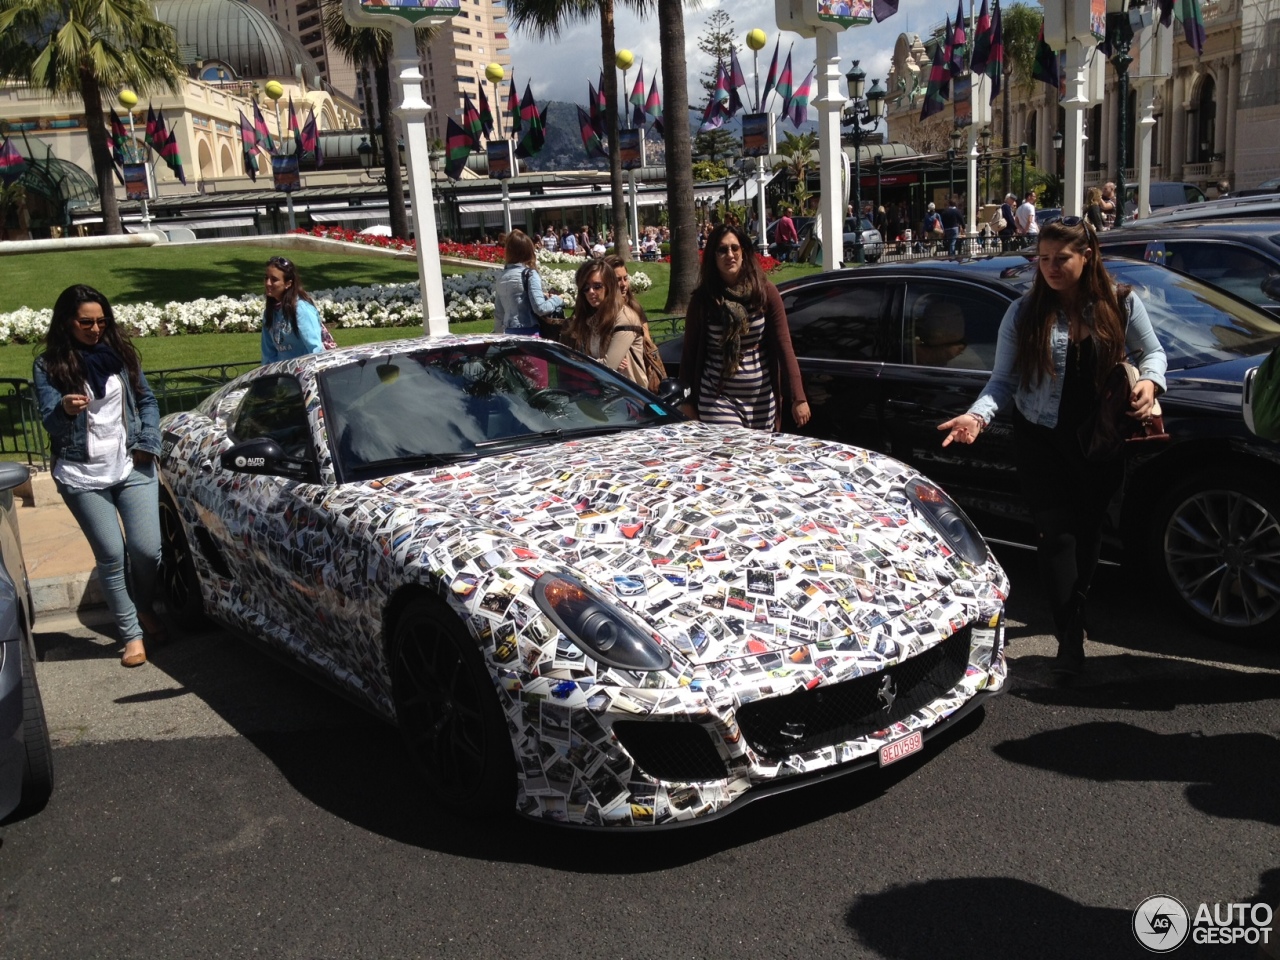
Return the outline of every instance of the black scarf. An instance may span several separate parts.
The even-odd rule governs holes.
[[[124,368],[123,362],[114,350],[105,342],[101,340],[92,346],[82,344],[77,341],[73,344],[79,352],[80,358],[85,370],[85,374],[93,395],[96,399],[102,399],[105,395],[107,381],[111,376],[121,373]]]

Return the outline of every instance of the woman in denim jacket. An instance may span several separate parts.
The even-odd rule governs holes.
[[[999,410],[1014,400],[1015,455],[1019,482],[1032,513],[1038,536],[1038,566],[1053,616],[1059,648],[1052,670],[1060,683],[1072,683],[1084,664],[1084,603],[1099,556],[1105,512],[1123,478],[1123,459],[1100,463],[1087,460],[1079,436],[1095,416],[1104,378],[1127,355],[1139,366],[1139,379],[1130,397],[1130,417],[1149,418],[1157,393],[1165,389],[1166,358],[1142,301],[1128,287],[1116,285],[1102,263],[1095,229],[1084,219],[1072,217],[1046,225],[1039,236],[1037,273],[1029,293],[1009,308],[1001,323],[993,372],[980,396],[967,412],[940,425],[946,436],[942,444],[974,442]]]
[[[505,267],[495,287],[495,320],[494,333],[502,333],[534,336],[539,334],[538,318],[548,316],[565,304],[559,296],[546,296],[536,265],[536,256],[533,241],[522,231],[515,229],[508,235],[505,248]],[[525,272],[528,271],[528,297],[526,297]]]
[[[162,637],[161,625],[150,609],[161,551],[158,500],[157,460],[161,449],[158,404],[142,372],[138,354],[115,320],[108,300],[92,287],[77,285],[65,289],[56,302],[43,353],[35,360],[33,376],[43,423],[50,437],[55,485],[92,546],[101,585],[124,647],[121,663],[128,668],[146,663],[144,633],[157,640]]]

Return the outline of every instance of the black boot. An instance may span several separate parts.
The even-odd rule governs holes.
[[[1057,635],[1059,643],[1058,653],[1051,666],[1051,671],[1057,684],[1061,686],[1068,686],[1074,683],[1083,669],[1085,657],[1084,648],[1085,633],[1084,626],[1084,595],[1077,593],[1073,597],[1059,619]]]

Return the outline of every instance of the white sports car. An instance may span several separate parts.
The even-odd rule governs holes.
[[[1008,580],[971,524],[941,490],[895,459],[838,443],[687,422],[672,406],[579,354],[537,338],[445,337],[368,345],[260,367],[225,386],[195,409],[162,421],[163,599],[177,621],[205,615],[287,654],[399,726],[436,799],[464,811],[515,809],[531,817],[584,826],[657,826],[708,818],[778,789],[903,757],[1006,684],[1002,615]]]

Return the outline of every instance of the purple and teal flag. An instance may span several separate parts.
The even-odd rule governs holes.
[[[985,71],[992,81],[992,89],[989,103],[994,103],[1002,88],[1003,78],[1003,69],[1005,53],[1003,42],[1001,9],[998,0],[994,0],[990,51],[986,65]]]
[[[974,76],[986,74],[986,67],[990,58],[991,40],[991,19],[988,12],[988,0],[983,0],[975,29],[975,37],[970,59],[970,69]]]
[[[731,64],[728,72],[729,92],[730,93],[727,111],[727,116],[732,118],[745,108],[738,91],[746,85],[745,77],[735,51],[731,51]]]
[[[521,158],[528,158],[537,154],[545,144],[545,114],[538,111],[531,90],[531,85],[527,83],[520,110],[522,127],[525,131],[517,146],[516,155]]]
[[[601,139],[597,133],[591,116],[578,105],[577,109],[583,145],[589,159],[608,159],[608,155],[602,146]]]
[[[934,53],[920,117],[921,122],[942,111],[948,96],[950,75],[944,58],[942,41],[934,46]]]
[[[110,125],[113,159],[115,163],[123,165],[125,161],[125,144],[129,141],[128,133],[122,121],[112,108],[110,114]]]
[[[256,101],[253,108],[254,114],[254,126],[257,136],[256,145],[271,154],[275,154],[275,148],[265,119]]]
[[[1206,36],[1202,13],[1199,0],[1175,0],[1174,9],[1174,15],[1182,24],[1186,41],[1192,46],[1198,57],[1202,54]]]
[[[308,120],[301,129],[298,140],[300,151],[314,153],[317,169],[323,164],[323,157],[318,134],[318,128],[313,107]]]
[[[480,107],[479,108],[479,114],[483,132],[486,138],[492,138],[494,134],[494,118],[492,112],[484,87],[484,80],[479,78],[478,82]]]
[[[1051,48],[1044,38],[1044,28],[1042,23],[1038,37],[1033,69],[1033,78],[1042,82],[1051,87],[1056,91],[1060,85],[1059,58],[1057,52]]]
[[[593,129],[598,136],[603,136],[604,128],[603,116],[599,104],[599,100],[596,87],[589,83],[588,117]]]
[[[161,111],[158,115],[158,121],[161,125],[159,129],[164,138],[164,143],[160,151],[161,157],[184,186],[186,181],[176,136],[176,125],[166,134]]]
[[[776,85],[778,74],[778,60],[780,44],[780,36],[775,42],[775,48],[767,76],[763,93],[760,102],[757,106],[757,111],[763,111],[770,95]]]
[[[6,137],[0,147],[0,179],[6,187],[23,175],[26,169],[26,160],[19,152],[10,138]]]
[[[643,66],[643,62],[639,69],[636,81],[633,85],[628,101],[632,106],[632,126],[637,128],[645,126],[645,113],[644,109],[645,97]]]
[[[507,101],[507,108],[511,126],[511,134],[513,138],[518,138],[520,134],[519,98],[518,98],[514,74],[513,72],[510,82],[509,94]]]
[[[787,115],[790,111],[790,102],[794,87],[794,83],[792,73],[791,50],[789,49],[788,55],[782,70],[778,78],[775,89],[782,100],[782,114]]]
[[[156,116],[153,106],[149,104],[148,109],[147,119],[144,132],[144,142],[147,146],[155,148],[156,140],[158,132],[163,134],[163,127],[158,128]]]
[[[899,8],[899,0],[873,0],[873,13],[876,21],[880,22],[897,13]]]
[[[965,47],[968,41],[963,12],[963,0],[958,0],[957,15],[954,23],[948,62],[949,69],[953,78],[960,76],[965,71]]]
[[[597,133],[602,139],[606,136],[607,130],[607,121],[608,111],[607,100],[603,78],[603,72],[601,72],[597,89],[596,118],[598,122],[596,129]]]
[[[450,179],[457,180],[465,166],[474,145],[471,133],[458,124],[452,117],[447,117],[445,150],[446,154],[445,173]]]
[[[811,68],[810,72],[796,90],[791,99],[790,119],[793,125],[798,129],[807,118],[812,92],[812,87],[816,74],[816,68]]]
[[[463,127],[468,130],[472,138],[472,146],[476,149],[482,149],[483,129],[482,121],[479,113],[469,95],[464,93]]]
[[[290,94],[288,110],[288,126],[293,138],[295,144],[295,148],[300,150],[300,130],[293,100]]]

